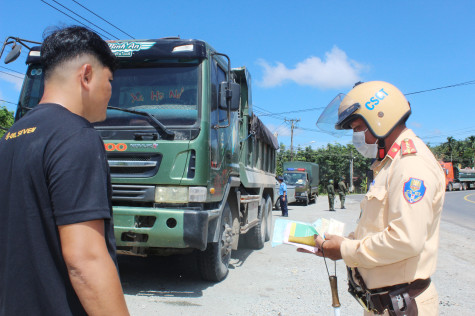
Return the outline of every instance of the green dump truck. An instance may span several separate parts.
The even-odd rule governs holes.
[[[189,259],[196,257],[200,273],[205,280],[222,281],[227,275],[231,251],[237,249],[239,243],[245,241],[246,245],[256,249],[262,248],[270,238],[272,226],[272,209],[275,199],[275,177],[277,140],[253,112],[251,93],[251,78],[246,68],[231,69],[229,57],[216,51],[206,42],[199,40],[184,40],[176,37],[152,40],[110,41],[109,46],[119,60],[119,68],[114,74],[111,97],[106,121],[94,125],[102,137],[108,157],[112,177],[114,226],[118,253],[142,256],[190,253]],[[40,61],[39,47],[32,47],[27,59],[28,67],[16,115],[18,120],[41,99],[43,89],[43,76]]]
[[[284,182],[288,185],[295,186],[295,199],[299,202],[303,203],[307,205],[311,202],[315,202],[318,196],[319,174],[319,167],[316,163],[296,161],[283,163],[283,172]]]

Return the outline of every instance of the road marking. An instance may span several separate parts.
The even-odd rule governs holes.
[[[473,203],[475,203],[475,201],[473,201],[467,198],[470,196],[471,196],[475,195],[475,193],[473,193],[468,195],[467,195],[463,198],[467,201]]]

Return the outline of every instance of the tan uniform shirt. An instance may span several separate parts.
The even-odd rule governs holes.
[[[430,277],[435,271],[436,267],[440,220],[445,194],[445,180],[443,170],[427,146],[411,130],[405,129],[395,142],[384,159],[372,166],[375,178],[361,204],[362,213],[357,227],[350,239],[345,239],[341,246],[342,257],[348,267],[357,267],[367,287],[371,289],[409,282]]]

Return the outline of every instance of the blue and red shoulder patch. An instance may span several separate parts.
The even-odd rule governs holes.
[[[413,204],[420,201],[423,197],[425,193],[426,189],[425,184],[424,186],[424,181],[419,179],[414,178],[410,178],[407,182],[404,183],[403,190],[403,194],[404,198],[410,203]]]

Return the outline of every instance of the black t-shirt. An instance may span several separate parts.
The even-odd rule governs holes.
[[[106,243],[110,254],[116,264],[115,241],[113,232],[110,176],[103,143],[99,135],[88,121],[57,104],[40,104],[23,118],[13,125],[0,141],[0,316],[23,315],[82,315],[86,314],[71,284],[62,254],[57,226],[100,219],[104,219]]]

